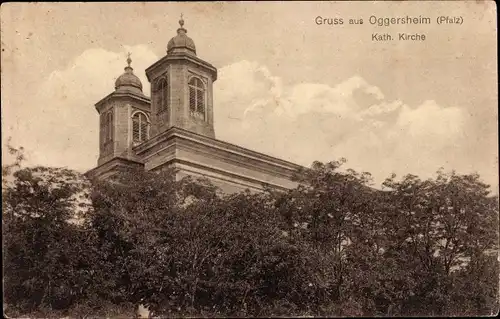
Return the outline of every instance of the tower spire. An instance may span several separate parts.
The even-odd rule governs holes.
[[[180,28],[177,29],[177,32],[178,34],[183,33],[187,33],[187,31],[184,27],[184,23],[185,23],[183,18],[183,14],[181,13],[180,19],[179,22]]]
[[[127,60],[126,58],[127,66],[123,69],[128,73],[132,73],[133,69],[131,66],[132,59],[131,58],[131,54],[129,51],[127,54]]]
[[[184,24],[183,15],[183,13],[181,13],[179,23],[181,27],[182,28]]]
[[[127,54],[127,61],[126,59],[128,66],[129,68],[132,61],[131,58],[131,54],[129,51]]]

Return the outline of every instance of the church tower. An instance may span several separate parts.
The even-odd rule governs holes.
[[[179,128],[212,138],[215,138],[213,118],[213,83],[217,78],[217,69],[209,63],[197,57],[194,41],[187,35],[187,31],[184,27],[184,21],[181,15],[180,25],[175,36],[167,44],[167,55],[146,69],[146,75],[151,84],[151,135],[154,136],[162,133],[173,127]]]
[[[151,124],[150,115],[150,99],[142,93],[142,84],[139,78],[135,75],[131,66],[132,61],[129,54],[127,61],[127,65],[124,69],[125,72],[116,79],[115,84],[115,91],[111,93],[96,104],[95,107],[99,114],[100,121],[99,140],[99,151],[98,166],[104,165],[109,167],[122,166],[141,166],[140,161],[135,155],[132,150],[133,146],[141,143],[149,138]]]
[[[166,55],[145,70],[148,80],[151,84],[151,99],[143,94],[141,81],[134,75],[129,55],[124,73],[116,81],[114,91],[95,105],[100,117],[100,154],[97,167],[87,172],[87,176],[106,179],[122,169],[135,168],[148,171],[161,171],[167,169],[172,169],[177,180],[187,176],[208,178],[212,183],[226,193],[245,190],[261,191],[269,187],[277,189],[290,189],[298,184],[291,179],[301,166],[216,139],[214,130],[213,85],[217,78],[217,69],[197,56],[196,47],[193,40],[188,35],[181,15],[180,25],[175,36],[168,42]]]

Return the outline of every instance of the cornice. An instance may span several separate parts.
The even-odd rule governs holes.
[[[272,182],[266,181],[248,176],[243,175],[230,172],[230,171],[220,169],[209,166],[201,163],[188,160],[184,159],[174,158],[157,166],[152,168],[152,170],[156,169],[162,166],[169,166],[177,164],[183,165],[183,167],[178,168],[183,171],[193,172],[205,176],[215,178],[221,180],[228,181],[235,184],[239,184],[243,186],[262,190],[266,186],[270,186],[277,189],[283,190],[287,190],[287,188]],[[195,168],[202,170],[204,172],[198,172],[187,169],[184,166]],[[238,180],[248,182],[246,183],[237,183]],[[208,171],[218,175],[207,174]],[[254,186],[254,185],[261,185],[261,188]],[[227,177],[225,178],[221,177],[221,175]]]
[[[144,167],[143,163],[124,158],[120,157],[115,157],[83,174],[87,177],[90,178],[100,175],[102,175],[118,167],[128,167],[133,166]]]
[[[128,92],[116,92],[116,91],[109,94],[98,102],[95,105],[96,110],[99,111],[102,105],[108,101],[108,100],[121,98],[130,99],[135,101],[139,101],[142,103],[150,105],[152,100],[148,97],[144,95],[139,95],[134,93]]]
[[[216,82],[217,76],[217,70],[214,66],[207,62],[195,56],[190,55],[185,53],[181,53],[179,54],[168,54],[156,62],[145,70],[148,81],[152,82],[151,81],[150,75],[155,69],[168,62],[188,61],[198,66],[209,70],[212,75],[212,80]]]
[[[265,163],[274,167],[279,167],[287,171],[296,171],[304,167],[300,165],[254,151],[226,142],[201,135],[182,129],[175,127],[173,127],[168,130],[157,135],[151,139],[135,147],[134,150],[139,156],[158,144],[174,138],[182,139],[190,141],[196,144],[202,145],[222,152],[226,152],[238,157],[254,160],[258,162]]]
[[[216,174],[212,174],[202,173],[195,170],[191,170],[184,167],[179,170],[189,173],[194,174],[214,180],[221,181],[233,185],[237,185],[238,187],[247,188],[259,191],[262,191],[264,188],[262,183],[260,187],[255,186],[255,183],[249,182],[242,182],[242,178],[235,179],[225,178],[221,176]],[[287,189],[281,186],[268,183],[265,183],[266,186],[272,187],[276,189],[286,191]]]
[[[283,178],[288,179],[292,176],[293,172],[292,170],[278,166],[253,159],[253,163],[249,161],[249,157],[243,157],[240,155],[236,158],[232,156],[225,156],[223,152],[214,152],[212,148],[206,147],[202,149],[191,143],[179,142],[181,143],[176,143],[178,149],[199,154],[207,158],[216,159],[224,163],[252,170],[258,170],[259,172],[274,176]]]

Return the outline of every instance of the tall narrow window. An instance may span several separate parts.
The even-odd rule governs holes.
[[[101,134],[101,140],[102,144],[106,144],[107,143],[113,139],[113,112],[112,110],[101,114],[100,120]]]
[[[113,112],[112,110],[107,113],[107,121],[106,125],[107,129],[107,136],[106,140],[108,141],[112,141],[113,139]]]
[[[148,139],[149,131],[149,123],[147,118],[145,114],[140,112],[138,112],[133,115],[132,120],[133,141],[134,145],[140,144]]]
[[[204,86],[202,82],[199,78],[193,77],[189,82],[189,96],[190,114],[195,117],[205,120],[205,90]]]
[[[103,146],[106,140],[106,134],[107,136],[106,127],[106,114],[104,113],[103,112],[100,116],[100,139],[101,151],[103,148]]]
[[[165,78],[161,78],[157,83],[156,87],[156,91],[158,104],[158,113],[162,113],[167,111],[168,110],[169,98],[169,93],[168,80]]]

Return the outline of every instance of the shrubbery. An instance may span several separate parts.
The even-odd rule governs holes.
[[[391,177],[385,182],[386,190],[378,191],[368,187],[369,175],[339,171],[340,162],[315,163],[312,168],[299,174],[300,187],[284,192],[245,193],[222,195],[208,182],[185,179],[176,183],[171,172],[125,172],[109,182],[90,181],[70,170],[39,167],[18,169],[3,187],[4,295],[8,316],[28,314],[36,316],[132,316],[138,304],[146,304],[155,316],[245,317],[286,316],[490,315],[498,312],[498,199],[489,195],[488,188],[476,175],[438,174],[435,179],[425,180],[409,175],[398,181]]]

